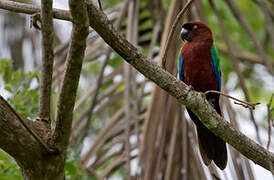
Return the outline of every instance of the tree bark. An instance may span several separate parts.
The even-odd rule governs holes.
[[[87,29],[85,18],[86,10],[82,8],[82,13],[79,11],[72,12],[72,20],[75,26],[79,26],[84,31],[74,31],[70,47],[69,60],[67,63],[67,69],[58,107],[57,127],[55,130],[55,138],[51,139],[51,132],[48,127],[44,127],[36,121],[30,121],[20,116],[16,116],[15,111],[11,109],[4,99],[0,95],[0,147],[14,157],[20,167],[25,179],[64,179],[65,150],[67,146],[71,127],[72,113],[81,66],[81,58],[85,49],[84,40],[84,35]],[[274,154],[266,150],[238,131],[222,118],[217,113],[206,100],[203,95],[192,90],[186,85],[154,63],[150,61],[114,29],[111,23],[103,12],[99,11],[90,1],[88,4],[88,13],[90,24],[106,42],[130,64],[160,87],[176,98],[180,103],[184,104],[193,111],[210,130],[227,142],[248,158],[263,167],[269,170],[273,169],[274,161]],[[48,146],[52,148],[52,145],[48,142],[58,143],[58,147],[59,151],[49,152],[46,147]],[[73,8],[81,6],[84,1],[71,0]],[[26,13],[34,12],[39,10],[38,6],[38,10],[26,9]],[[0,7],[4,6],[6,1],[0,1]],[[59,13],[59,17],[67,18],[71,19],[68,15],[62,16]],[[70,102],[65,107],[66,100]],[[16,10],[16,6],[9,9]],[[66,83],[72,83],[68,80],[74,81],[71,85]],[[53,9],[55,16],[57,12]],[[37,134],[38,138],[32,134]],[[46,142],[46,146],[41,142]],[[80,18],[79,22],[76,18]],[[23,119],[21,123],[20,119]],[[24,123],[28,126],[23,125]]]
[[[37,121],[32,121],[25,118],[16,112],[0,95],[0,146],[3,150],[11,155],[15,159],[19,166],[23,176],[27,180],[35,180],[40,179],[51,180],[49,179],[64,180],[64,167],[65,153],[54,153],[50,152],[46,149],[40,143],[30,132],[30,131],[36,134],[40,139],[42,141],[46,142],[50,135],[51,131],[48,126],[45,126],[43,122]],[[23,121],[26,126],[25,127],[19,119]]]
[[[71,40],[66,67],[66,71],[60,95],[55,131],[52,131],[49,124],[42,121],[32,121],[27,119],[20,115],[0,96],[0,147],[14,158],[20,167],[24,179],[29,180],[54,180],[65,180],[65,174],[64,169],[66,154],[66,150],[69,140],[70,131],[72,122],[72,118],[75,99],[86,46],[86,38],[88,34],[88,21],[86,5],[83,0],[70,0],[69,2],[73,25]],[[47,82],[43,81],[43,85],[47,85],[51,84],[51,80]],[[51,70],[46,68],[44,73],[48,72],[51,77]],[[46,32],[51,34],[52,32]],[[51,43],[47,44],[51,46]],[[46,55],[48,51],[45,51]],[[48,30],[53,31],[53,29]]]
[[[54,57],[53,52],[53,44],[54,34],[53,19],[52,4],[52,0],[41,0],[41,11],[42,43],[42,67],[41,80],[39,92],[39,118],[46,122],[50,124],[51,122],[50,114],[51,96],[52,79],[53,67],[53,61]]]

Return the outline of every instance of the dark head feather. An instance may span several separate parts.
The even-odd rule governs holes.
[[[212,33],[209,27],[205,24],[199,21],[194,21],[186,23],[182,26],[181,37],[183,41],[185,40],[189,42],[207,41],[209,41],[213,42]]]

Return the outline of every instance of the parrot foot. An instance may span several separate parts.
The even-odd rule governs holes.
[[[188,86],[189,88],[188,92],[189,91],[194,90],[194,87],[191,85]]]
[[[206,98],[206,94],[205,93],[201,93],[201,95],[205,100]]]
[[[190,85],[189,84],[187,93],[188,95],[190,91],[194,90],[194,87]]]
[[[209,104],[213,107],[214,107],[214,104],[215,100],[213,99],[208,99]]]

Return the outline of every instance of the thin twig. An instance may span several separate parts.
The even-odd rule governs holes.
[[[37,141],[38,143],[42,145],[47,152],[53,153],[54,151],[54,150],[49,148],[41,138],[29,127],[21,117],[11,106],[1,95],[0,97],[1,101],[3,101],[8,107],[17,118],[19,121],[26,129]]]
[[[178,26],[180,22],[181,24],[182,22],[183,16],[186,11],[193,1],[194,0],[189,0],[185,5],[183,8],[178,14],[175,20],[174,24],[173,24],[169,34],[165,48],[165,50],[162,60],[162,68],[165,69],[166,69],[165,64],[166,64],[167,56],[168,48],[168,46],[169,48],[172,41],[174,33],[175,35],[175,30],[179,28]]]
[[[259,102],[257,103],[252,103],[241,100],[228,95],[218,91],[214,90],[210,90],[208,91],[207,91],[204,93],[205,95],[209,93],[214,93],[230,98],[238,102],[234,102],[235,104],[240,105],[246,108],[248,108],[254,110],[256,106],[257,105],[261,104]]]
[[[98,0],[99,8],[102,12],[103,11],[102,4],[101,5],[101,0]]]
[[[271,133],[272,127],[271,122],[273,123],[272,111],[271,106],[274,95],[274,92],[271,96],[269,103],[268,102],[267,107],[268,117],[267,115],[268,119],[268,139],[267,146],[267,150],[269,150],[271,139]]]

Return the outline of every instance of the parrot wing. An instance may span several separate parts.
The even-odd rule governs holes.
[[[211,52],[211,63],[213,67],[213,70],[217,80],[218,86],[219,91],[221,91],[221,76],[222,76],[221,72],[220,61],[217,49],[216,48],[213,44],[210,50]]]
[[[179,53],[178,58],[178,68],[179,76],[179,80],[184,81],[184,72],[183,63],[183,59],[181,55],[181,53]]]

